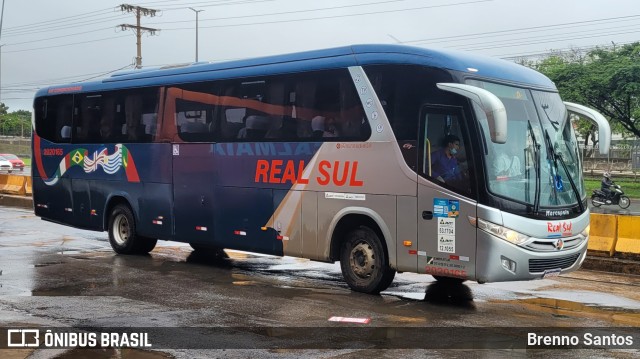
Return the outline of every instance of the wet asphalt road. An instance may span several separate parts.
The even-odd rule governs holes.
[[[430,276],[405,273],[397,275],[391,287],[379,296],[352,293],[342,280],[338,264],[327,264],[286,257],[282,258],[227,251],[230,258],[220,259],[198,256],[188,245],[162,241],[149,256],[123,256],[112,253],[105,233],[83,231],[41,221],[29,211],[0,206],[0,326],[74,327],[171,327],[179,331],[192,327],[311,328],[333,328],[337,331],[362,326],[329,322],[331,316],[367,318],[371,321],[364,326],[398,328],[416,327],[416,332],[436,328],[495,327],[602,327],[615,333],[616,327],[640,327],[640,277],[580,271],[552,279],[527,282],[480,284],[471,281],[456,287],[444,287],[435,283]],[[548,356],[548,351],[504,350],[455,351],[406,349],[398,350],[375,350],[371,343],[350,346],[343,343],[348,349],[241,349],[263,344],[263,332],[241,330],[221,337],[192,340],[219,340],[218,349],[172,349],[155,352],[130,351],[127,357],[155,358],[234,357],[292,357],[355,358],[374,356],[390,358],[423,356],[428,353],[438,356],[509,357]],[[13,350],[0,351],[1,358],[46,358],[64,354],[65,358],[83,357],[83,351]],[[570,357],[638,357],[640,350],[603,351],[591,349],[562,352]],[[295,348],[321,348],[326,346],[326,337],[310,337]],[[115,350],[113,358],[126,352]]]

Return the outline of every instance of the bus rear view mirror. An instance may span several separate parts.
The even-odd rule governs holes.
[[[507,119],[506,110],[501,100],[496,96],[490,92],[484,89],[470,85],[455,83],[437,83],[437,87],[442,90],[458,94],[463,96],[471,100],[482,109],[487,119],[491,137],[491,141],[495,143],[505,143],[507,139]]]
[[[601,155],[607,155],[609,151],[611,139],[611,133],[610,124],[604,116],[598,112],[582,105],[568,102],[564,102],[565,105],[568,111],[591,120],[597,124],[598,128],[598,133],[599,151]]]

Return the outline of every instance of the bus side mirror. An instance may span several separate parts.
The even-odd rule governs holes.
[[[458,94],[463,96],[469,99],[479,106],[484,113],[487,119],[492,143],[505,143],[507,139],[507,117],[504,105],[499,98],[490,92],[484,89],[470,85],[455,83],[437,83],[437,87],[442,90]]]
[[[611,140],[611,133],[610,124],[604,116],[598,112],[585,106],[568,102],[564,102],[565,105],[568,111],[576,114],[582,117],[586,117],[594,122],[598,125],[598,132],[599,152],[603,155],[607,155],[609,151]]]

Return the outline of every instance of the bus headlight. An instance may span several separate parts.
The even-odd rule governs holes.
[[[528,240],[529,236],[523,234],[508,228],[480,219],[478,219],[478,228],[484,231],[494,235],[512,243],[518,245]]]

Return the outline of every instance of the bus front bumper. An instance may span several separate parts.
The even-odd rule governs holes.
[[[481,282],[488,282],[511,281],[539,279],[555,276],[561,273],[567,273],[579,269],[586,256],[588,240],[584,240],[577,246],[568,250],[539,252],[530,250],[516,245],[483,231],[478,230],[477,242],[476,281]]]

